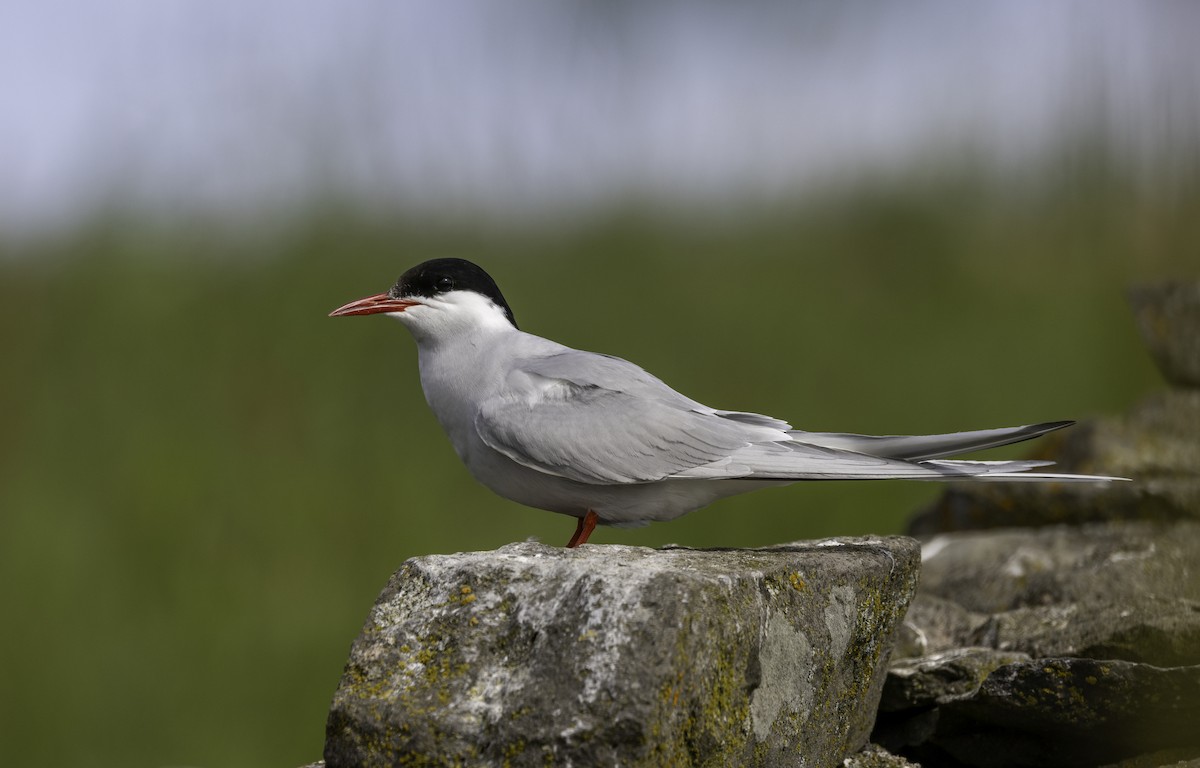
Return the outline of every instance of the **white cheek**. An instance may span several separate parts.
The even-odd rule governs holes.
[[[444,308],[419,305],[408,308],[404,312],[389,313],[389,315],[409,329],[415,336],[419,338],[444,332],[450,320]]]
[[[446,339],[464,335],[473,335],[486,330],[501,330],[513,328],[501,308],[485,297],[473,293],[459,292],[428,299],[426,303],[413,306],[403,312],[389,314],[406,326],[418,340],[429,340]]]

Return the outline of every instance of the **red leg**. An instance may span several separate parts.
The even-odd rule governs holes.
[[[595,528],[598,522],[598,516],[593,510],[588,510],[584,517],[580,518],[577,523],[577,527],[575,532],[566,546],[568,548],[574,548],[585,543]]]

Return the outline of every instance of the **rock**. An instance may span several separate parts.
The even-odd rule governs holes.
[[[1165,668],[1127,662],[1071,658],[1036,659],[984,649],[971,649],[924,659],[906,661],[894,666],[885,688],[881,714],[872,738],[889,750],[900,751],[926,765],[1011,766],[1091,766],[1155,750],[1200,750],[1200,732],[1194,726],[1200,719],[1200,666]]]
[[[843,768],[919,768],[921,767],[889,752],[880,746],[873,744],[869,744],[862,750],[847,758],[842,764]]]
[[[416,558],[405,563],[384,588],[354,646],[328,716],[325,756],[328,767],[410,764],[449,765],[835,765],[864,746],[871,728],[893,639],[916,585],[918,558],[916,543],[902,537],[840,539],[752,550],[651,549],[609,545],[566,550],[530,543],[510,545],[496,551]]]
[[[1178,748],[1147,753],[1116,763],[1107,764],[1101,768],[1200,768],[1200,748]]]
[[[999,667],[1019,661],[1029,661],[1030,657],[1023,653],[998,651],[988,648],[960,648],[917,659],[902,660],[891,664],[880,704],[880,712],[891,712],[933,706],[955,698],[974,694],[990,674]]]
[[[871,739],[887,749],[897,751],[918,747],[927,749],[936,737],[939,714],[938,706],[946,702],[974,695],[989,675],[999,667],[1018,661],[1029,661],[1026,654],[996,651],[986,648],[961,648],[917,659],[910,659],[894,662],[889,670],[880,704],[880,712]]]
[[[1200,748],[1200,666],[1164,668],[1119,661],[1066,658],[1016,662],[1002,667],[990,674],[974,695],[946,700],[939,706],[936,727],[930,741],[953,758],[965,764],[985,768],[1015,766],[1090,766],[1164,748]]]
[[[1117,659],[1169,665],[1194,664],[1200,656],[1200,617],[1194,604],[1189,601],[1156,601],[1150,604],[1124,608],[1108,605],[1093,607],[1081,604],[1023,609],[998,614],[986,637],[998,649],[1023,651],[1035,657],[1043,657],[1067,654],[1096,659]]]
[[[1160,371],[1169,383],[1182,387],[1200,387],[1200,282],[1168,281],[1132,287],[1128,294],[1139,330]]]
[[[970,645],[973,638],[984,636],[993,618],[989,615],[969,611],[957,603],[931,594],[926,590],[919,589],[903,622],[892,660],[920,657]]]
[[[1144,523],[1113,523],[1084,526],[945,534],[925,543],[921,592],[907,621],[936,641],[929,650],[941,650],[958,645],[979,645],[1028,653],[1034,657],[1068,655],[1127,660],[1169,666],[1200,664],[1200,568],[1200,523],[1180,522],[1168,525]],[[952,604],[936,603],[937,612],[928,607],[929,596]]]
[[[925,543],[921,588],[906,619],[911,650],[925,649],[930,656],[893,661],[881,701],[881,712],[872,740],[928,767],[942,765],[1093,765],[1155,750],[1200,747],[1192,719],[1200,715],[1200,568],[1200,522],[1181,521],[1173,523],[1117,522],[1068,527],[959,532],[937,536]]]
[[[1149,596],[1178,597],[1200,600],[1200,573],[1189,566],[1200,561],[1200,523],[1188,521],[1165,525],[1138,522],[1095,524],[1084,526],[943,534],[924,543],[922,591],[952,600],[972,611],[988,613],[1028,606],[1106,600],[1128,604]]]

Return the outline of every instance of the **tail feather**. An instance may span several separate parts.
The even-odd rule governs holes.
[[[1111,476],[1060,473],[998,472],[971,476],[967,479],[977,482],[1057,482],[1090,483],[1129,482],[1130,478]]]
[[[1051,461],[1029,460],[984,461],[944,459],[939,457],[1023,441],[1072,424],[1068,421],[941,435],[915,436],[870,436],[835,433],[788,432],[789,441],[747,444],[724,458],[684,470],[671,476],[678,479],[751,479],[768,481],[902,479],[934,481],[1003,481],[1108,482],[1128,479],[1108,476],[1029,472],[1029,470],[1052,465]]]
[[[931,460],[920,462],[921,466],[951,469],[953,471],[969,470],[970,474],[966,479],[977,481],[1026,481],[1041,482],[1048,481],[1071,482],[1096,482],[1127,481],[1128,478],[1109,476],[1062,473],[1033,473],[1025,470],[1039,467],[1052,466],[1055,462],[1030,460],[1018,461],[975,461],[953,460]],[[973,472],[977,469],[983,471]]]
[[[895,435],[877,436],[846,433],[824,433],[793,431],[788,434],[796,441],[829,448],[910,461],[922,461],[953,456],[966,452],[1002,446],[1031,439],[1073,425],[1074,421],[1057,421],[1024,426],[932,435]]]

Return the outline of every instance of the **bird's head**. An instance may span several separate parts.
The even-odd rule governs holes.
[[[436,341],[462,334],[476,333],[484,329],[517,328],[513,313],[491,276],[477,265],[464,259],[442,258],[424,262],[406,271],[386,293],[371,296],[347,304],[330,313],[330,317],[373,314],[387,314],[403,323],[419,341],[426,339]]]

